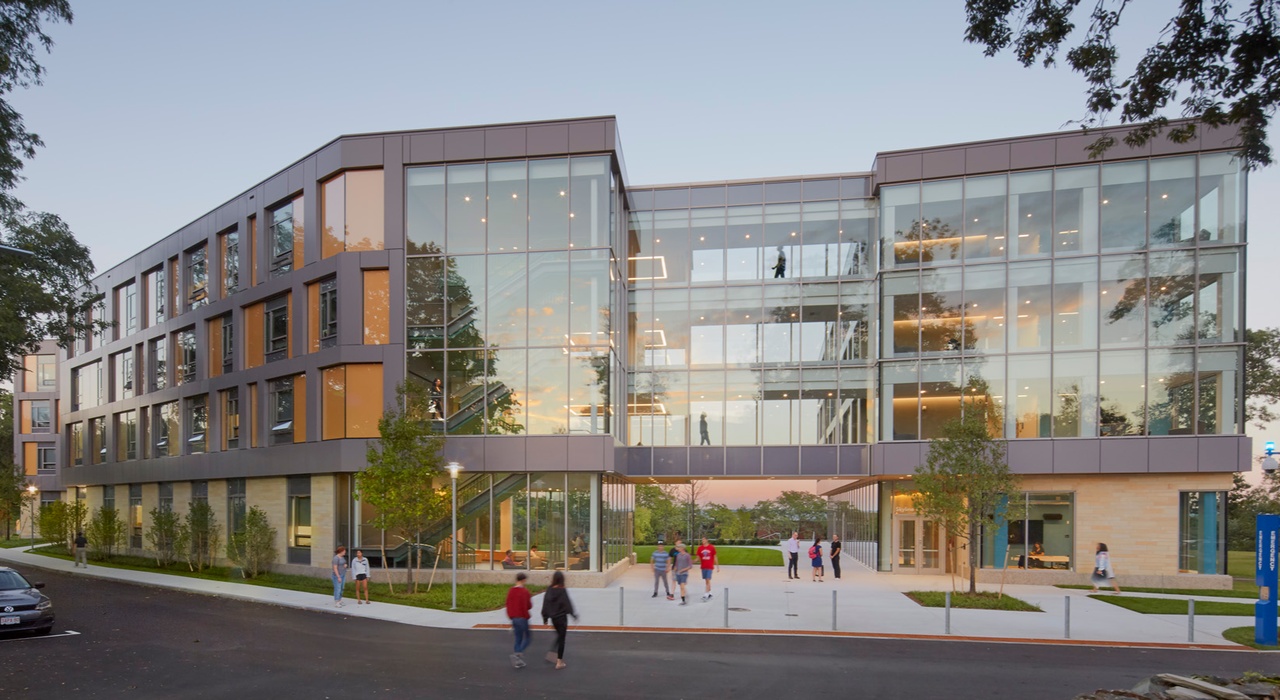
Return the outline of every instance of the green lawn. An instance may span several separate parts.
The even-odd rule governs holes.
[[[1102,594],[1088,596],[1092,599],[1099,600],[1143,614],[1158,614],[1185,615],[1189,609],[1187,600],[1108,595]],[[1234,603],[1197,600],[1195,606],[1196,615],[1254,616],[1254,605],[1250,603]]]
[[[15,548],[27,546],[31,544],[31,539],[28,537],[15,537],[7,539],[0,539],[0,548]],[[45,542],[44,540],[36,538],[36,543],[41,544]]]
[[[775,548],[761,548],[741,546],[716,546],[717,557],[721,565],[773,566],[784,567],[784,562],[779,550]],[[651,545],[638,545],[634,547],[638,564],[649,564],[651,555],[656,547]],[[692,557],[696,557],[696,547],[690,547],[689,552]],[[668,550],[672,545],[667,545]]]
[[[1261,650],[1280,650],[1280,646],[1262,645],[1254,643],[1255,635],[1255,629],[1252,625],[1245,627],[1234,627],[1223,631],[1222,636],[1229,641]]]
[[[1251,582],[1255,579],[1256,569],[1256,554],[1252,551],[1228,551],[1227,564],[1227,573],[1234,577],[1247,579]]]
[[[1016,611],[1025,611],[1042,612],[1041,608],[1008,595],[1001,596],[994,592],[985,592],[981,591],[973,594],[965,592],[953,592],[951,596],[951,604],[952,608]],[[945,607],[946,603],[945,592],[935,591],[913,591],[903,594],[924,607]]]
[[[213,567],[198,573],[190,571],[185,564],[175,564],[167,568],[158,568],[153,559],[123,555],[114,557],[109,561],[90,561],[91,565],[139,571],[148,571],[209,580],[217,580],[328,595],[333,592],[330,579],[291,574],[267,573],[253,579],[244,579],[238,569],[227,567]],[[397,583],[395,595],[388,593],[388,586],[375,570],[374,581],[369,588],[370,601],[448,610],[451,605],[451,591],[448,575],[437,574],[435,584],[430,592],[425,591],[429,571],[423,571],[418,594],[404,594],[405,586]],[[478,612],[498,609],[504,607],[508,584],[458,584],[458,612]],[[47,547],[35,550],[42,555],[65,560],[71,559],[63,547]],[[345,596],[354,598],[354,582],[349,580],[345,589]],[[529,590],[535,594],[541,592],[544,587],[530,585]]]
[[[1214,597],[1252,599],[1257,599],[1257,587],[1250,584],[1246,586],[1237,580],[1235,588],[1227,590],[1209,589],[1179,589],[1128,587],[1122,586],[1123,593],[1152,593],[1178,595]],[[1076,590],[1090,590],[1093,586],[1087,585],[1056,585],[1057,588]]]

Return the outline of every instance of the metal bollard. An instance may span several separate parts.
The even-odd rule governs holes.
[[[1070,630],[1070,606],[1071,600],[1070,596],[1064,596],[1064,601],[1065,605],[1064,610],[1064,639],[1071,639]]]
[[[945,634],[951,634],[951,592],[947,591],[945,594]]]
[[[832,631],[837,631],[837,590],[832,589]]]
[[[624,605],[625,597],[624,599],[625,588],[620,586],[619,591],[619,626],[625,626],[624,617]]]
[[[723,590],[723,605],[724,627],[729,628],[729,590],[726,586]]]
[[[1188,642],[1194,642],[1195,628],[1195,601],[1193,598],[1188,600]]]

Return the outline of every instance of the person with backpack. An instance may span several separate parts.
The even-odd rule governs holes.
[[[808,553],[811,560],[812,568],[812,574],[811,581],[823,582],[821,571],[823,566],[823,561],[821,543],[821,538],[815,535],[815,540]]]

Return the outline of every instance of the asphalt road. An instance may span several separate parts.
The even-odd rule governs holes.
[[[0,641],[0,698],[128,697],[133,698],[504,698],[713,698],[717,697],[786,699],[791,697],[1068,699],[1095,688],[1126,688],[1157,671],[1235,675],[1250,669],[1276,668],[1277,656],[1224,651],[1176,651],[1030,645],[788,637],[570,633],[566,654],[567,670],[555,671],[539,658],[553,635],[536,631],[527,669],[516,671],[508,663],[510,635],[504,632],[432,629],[247,603],[28,569],[31,578],[45,581],[59,619],[54,633],[75,630],[80,635]]]

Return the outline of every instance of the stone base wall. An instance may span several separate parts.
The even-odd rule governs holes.
[[[566,585],[572,588],[604,588],[624,573],[633,563],[631,559],[625,559],[603,572],[579,571],[565,571]],[[514,583],[516,570],[458,570],[458,583],[488,583],[509,585]],[[394,569],[386,570],[374,567],[371,571],[371,585],[386,585],[389,578],[396,587],[405,585],[409,573],[404,569]],[[271,568],[276,572],[312,576],[328,580],[330,573],[328,568],[310,566],[279,564]],[[525,570],[531,585],[549,586],[553,572],[548,570]],[[435,571],[433,587],[451,585],[451,569],[443,567]],[[432,579],[431,568],[424,568],[417,571],[415,576],[422,590]]]
[[[1233,585],[1233,577],[1226,575],[1180,574],[1170,575],[1133,574],[1127,575],[1117,571],[1116,581],[1122,590],[1128,587],[1217,590],[1230,590]],[[1067,571],[1010,569],[1004,573],[1003,582],[1009,584],[1054,585],[1092,585],[1090,571]],[[976,578],[979,583],[999,585],[1002,579],[1002,571],[994,569],[979,569]],[[1103,589],[1110,590],[1110,583],[1099,585]]]

